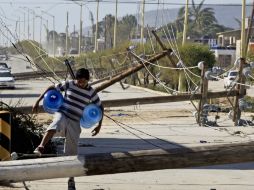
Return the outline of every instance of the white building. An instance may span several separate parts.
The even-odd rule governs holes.
[[[213,46],[212,48],[211,46],[211,51],[213,51],[214,52],[217,63],[218,66],[222,68],[228,67],[229,65],[234,64],[236,57],[236,48],[234,47],[229,47],[231,46],[225,47],[217,46]]]

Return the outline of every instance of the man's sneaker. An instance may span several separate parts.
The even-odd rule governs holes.
[[[75,186],[75,182],[73,177],[70,177],[68,181],[68,190],[76,190]]]
[[[33,153],[38,155],[41,156],[42,155],[44,151],[44,147],[38,146],[33,152]]]

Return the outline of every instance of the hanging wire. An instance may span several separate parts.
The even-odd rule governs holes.
[[[164,147],[157,145],[153,143],[148,140],[145,139],[134,133],[129,130],[130,129],[131,129],[146,135],[161,141],[167,143],[167,144],[176,146],[180,147],[182,146],[172,142],[170,142],[166,140],[160,138],[152,135],[140,130],[130,126],[121,122],[116,120],[109,116],[104,113],[104,116],[111,120],[120,127],[127,131],[131,134],[144,141],[158,148],[164,148]],[[129,129],[127,129],[128,127]]]
[[[120,63],[116,55],[115,54],[115,59],[116,59],[119,66],[123,65],[127,62],[128,58],[128,54],[125,54],[124,60]]]
[[[168,27],[168,25],[166,25],[166,28],[168,32],[169,36],[168,38],[167,31],[166,33],[164,26],[162,29],[171,48],[174,50],[176,49],[177,50],[173,52],[180,61],[182,60],[180,56],[179,50],[177,44],[175,36],[173,31],[172,24],[171,27],[172,35],[171,37],[171,33]],[[197,75],[188,69],[186,70],[191,73],[193,75],[199,78],[201,77]],[[163,8],[163,19],[164,17],[165,11]],[[173,37],[175,43],[171,42],[172,40]],[[181,65],[185,68],[187,67],[183,64]]]
[[[181,92],[168,87],[169,86],[164,85],[162,81],[157,77],[156,77],[152,74],[144,63],[148,62],[147,61],[135,54],[135,56],[139,58],[146,69],[149,73],[160,85],[164,87],[164,88],[168,93],[172,93],[170,91],[177,93],[187,94],[187,92]]]
[[[190,80],[196,87],[197,85],[188,74],[185,70],[184,70],[184,74],[185,74],[188,86],[188,89],[191,90],[190,84]],[[177,51],[177,54],[176,55],[179,60],[180,60],[181,64],[181,66],[184,68],[176,68],[174,69],[179,69],[179,70],[185,69],[189,71],[189,67],[188,69],[183,62],[181,60],[179,51]],[[163,27],[163,30],[168,42],[172,49],[174,49],[176,47],[178,50],[177,44],[178,43],[171,43],[171,39],[169,42],[169,40],[165,31]],[[190,68],[196,68],[197,66],[193,67]],[[171,38],[171,36],[169,37]]]
[[[184,74],[185,74],[188,86],[188,89],[191,90],[190,84],[190,80],[196,87],[198,85],[196,84],[195,83],[185,70],[184,70]],[[172,49],[173,49],[177,48],[178,49],[176,41],[175,39],[175,43],[171,42],[173,40],[169,40],[165,31],[163,27],[163,30],[168,42]],[[177,69],[181,70],[179,69],[188,69],[182,61],[180,57],[180,54],[178,50],[177,53],[175,54],[180,61],[181,63],[182,68],[177,68]],[[163,13],[164,13],[164,6],[163,8]],[[164,18],[164,14],[162,16],[162,18]],[[172,39],[171,35],[170,38]],[[198,66],[194,67],[195,68]]]
[[[156,12],[156,16],[154,25],[156,28],[157,22],[158,24],[157,20],[158,22],[158,17],[159,7],[160,3],[159,5],[160,0],[158,0],[158,2]]]
[[[150,44],[153,51],[155,54],[155,50],[151,36],[149,28],[147,26],[148,35],[150,40]],[[159,64],[157,59],[156,62],[156,64],[152,63],[150,64],[152,65],[156,66],[155,65],[159,67],[160,70]]]
[[[177,54],[176,54],[179,60],[182,60],[180,54],[177,42],[174,32],[172,25],[170,25],[171,27],[172,34],[173,38],[173,42],[175,45],[175,52],[177,52]]]
[[[18,43],[22,50],[19,50],[17,47],[7,35],[3,32],[2,28],[0,28],[0,32],[13,46],[21,55],[25,57],[28,62],[32,65],[36,66],[37,68],[43,72],[42,76],[45,76],[46,75],[46,71],[43,69],[37,64],[36,64],[29,59],[31,58],[27,58],[29,57],[22,52],[24,52],[23,47],[20,43],[18,39],[10,30],[5,24],[1,18],[0,19],[0,25],[2,25],[2,27],[6,29],[8,33],[12,36],[15,41],[16,39],[16,43]],[[50,80],[54,85],[54,81],[52,81],[52,80],[48,78],[48,80]],[[30,43],[29,40],[28,42]]]
[[[37,46],[33,43],[29,41],[29,42],[34,48],[38,54],[39,55],[38,58],[42,58],[41,59],[43,62],[47,67],[54,75],[55,77],[52,77],[58,82],[60,82],[61,79],[60,78],[48,64],[45,60],[43,56],[44,55],[40,53],[41,50],[44,54],[45,55],[47,54],[46,51],[45,51],[40,47]],[[53,58],[56,60],[60,62],[61,64],[62,62],[62,61],[56,58]],[[56,76],[58,78],[55,78]],[[35,59],[36,61],[36,58]]]
[[[163,66],[152,63],[153,62],[145,61],[151,65],[155,66],[156,67],[165,69],[174,70],[185,70],[197,68],[198,66],[187,67],[179,68],[167,66]],[[199,77],[200,79],[200,76]]]
[[[194,76],[198,78],[202,78],[200,76],[196,74],[191,71],[183,64],[183,67],[187,69],[187,71],[193,75]],[[174,49],[175,48],[173,44],[170,42],[171,40],[169,40],[169,39],[166,32],[165,31],[163,27],[163,30],[169,44],[171,45],[172,49]],[[181,60],[179,52],[176,52],[176,54],[174,50],[175,55],[176,55],[179,60]],[[167,30],[168,28],[168,32],[170,35],[170,33],[168,27]],[[171,39],[172,38],[171,35],[169,36],[170,38]]]
[[[254,79],[254,77],[252,75],[248,74],[248,78],[249,76],[253,81]]]

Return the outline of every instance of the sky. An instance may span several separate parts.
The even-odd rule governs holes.
[[[0,12],[1,24],[6,27],[1,27],[0,40],[0,45],[3,43],[7,43],[11,36],[17,34],[17,38],[22,39],[27,38],[28,30],[28,11],[29,13],[29,36],[31,40],[33,37],[33,10],[36,15],[34,25],[35,40],[39,41],[40,38],[42,42],[45,41],[45,30],[43,26],[48,24],[48,29],[53,31],[53,14],[55,18],[55,30],[58,32],[65,32],[66,25],[67,21],[66,17],[67,11],[69,14],[69,31],[73,31],[75,26],[76,30],[79,30],[80,16],[80,3],[83,3],[82,15],[83,27],[91,26],[91,21],[89,16],[89,12],[93,12],[94,19],[96,22],[96,9],[97,5],[96,0],[86,0],[74,2],[70,0],[0,0]],[[185,4],[186,0],[145,0],[146,4],[145,7],[145,11],[161,9],[179,8]],[[139,14],[140,3],[135,0],[118,0],[118,18],[130,14]],[[115,4],[116,0],[100,0],[99,7],[99,20],[101,20],[108,14],[115,15]],[[242,0],[205,0],[204,4],[218,4],[227,7],[224,5],[233,4],[242,5]],[[246,4],[251,4],[253,0],[246,0]],[[199,4],[202,0],[195,0],[195,4]],[[25,16],[25,23],[24,20],[24,14]],[[42,22],[42,28],[41,25],[41,20]],[[189,1],[190,4],[192,0]]]

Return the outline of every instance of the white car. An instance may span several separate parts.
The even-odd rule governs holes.
[[[15,80],[11,73],[9,72],[11,71],[5,70],[0,70],[0,88],[10,88],[14,89],[15,87]]]
[[[224,88],[227,88],[232,87],[235,81],[238,74],[238,71],[232,70],[234,71],[231,71],[227,72],[224,76]]]

